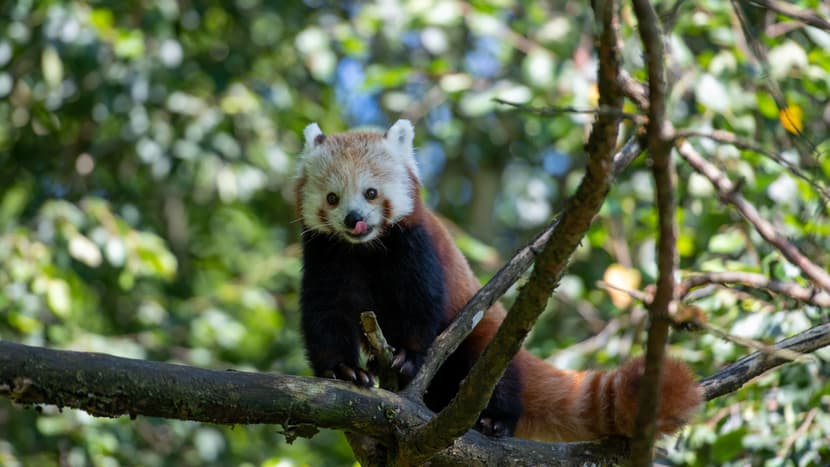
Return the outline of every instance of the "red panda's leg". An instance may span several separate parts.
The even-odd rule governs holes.
[[[476,424],[473,428],[486,435],[500,437],[513,435],[523,410],[521,398],[521,386],[519,369],[512,361],[497,384],[487,405],[480,415]],[[477,337],[473,333],[449,358],[444,364],[434,378],[425,396],[425,402],[430,409],[437,412],[443,409],[458,393],[459,385],[468,374],[473,365],[478,358],[477,346],[470,341]]]
[[[370,283],[376,302],[386,305],[378,310],[379,324],[389,342],[395,349],[392,367],[399,372],[399,386],[405,388],[423,364],[429,347],[448,322],[447,309],[447,286],[440,259],[431,238],[421,225],[394,228],[384,238],[386,255],[382,256],[382,262],[371,270],[376,273]]]
[[[363,386],[373,386],[372,376],[359,366],[360,349],[362,332],[359,328],[359,312],[373,307],[366,294],[361,292],[366,288],[362,278],[355,275],[337,255],[333,255],[325,238],[304,236],[304,273],[302,278],[300,299],[302,314],[301,322],[307,354],[315,375],[352,381]]]
[[[498,383],[487,406],[480,416],[475,429],[486,435],[496,437],[513,436],[523,409],[521,401],[521,387],[518,370],[512,362],[506,370],[502,378]]]
[[[373,379],[370,374],[359,366],[359,358],[360,334],[353,320],[346,319],[334,312],[329,307],[317,308],[305,305],[302,317],[302,325],[308,357],[316,376],[340,379],[350,381],[363,386],[373,386]],[[311,301],[303,297],[305,302]]]

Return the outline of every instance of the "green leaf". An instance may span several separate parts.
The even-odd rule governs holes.
[[[142,57],[145,50],[143,33],[139,30],[119,30],[115,37],[115,45],[114,49],[116,54],[122,58],[135,59]]]
[[[368,90],[376,87],[387,88],[392,88],[397,87],[406,82],[412,70],[410,67],[388,67],[377,65],[370,65],[366,71],[366,79],[364,85]]]
[[[763,89],[756,91],[757,105],[758,109],[763,116],[770,119],[777,119],[779,114],[779,110],[773,97],[768,92]]]
[[[56,87],[62,82],[63,76],[63,64],[61,58],[54,47],[47,47],[43,52],[41,58],[41,65],[44,78],[47,84],[52,87]]]
[[[710,238],[708,246],[709,250],[715,253],[728,254],[734,254],[743,250],[746,244],[746,238],[741,232],[734,230],[723,233],[720,233],[715,235]]]
[[[737,457],[743,450],[742,440],[747,432],[746,428],[742,427],[738,429],[719,436],[712,445],[712,458],[716,463],[721,464],[731,461]]]
[[[90,24],[101,34],[108,34],[112,32],[114,22],[112,10],[100,8],[94,8],[90,14]]]

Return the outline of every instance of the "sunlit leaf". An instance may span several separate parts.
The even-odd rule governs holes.
[[[144,55],[144,37],[142,31],[138,30],[119,30],[115,37],[115,51],[117,55],[126,58],[134,59],[139,58]]]
[[[696,90],[696,95],[698,100],[707,108],[717,112],[723,112],[730,106],[730,98],[723,83],[710,74],[705,74],[697,81]]]
[[[738,231],[728,231],[730,232],[721,233],[714,235],[710,238],[708,246],[709,250],[716,253],[731,254],[736,253],[743,249],[746,244],[746,240],[743,234]]]
[[[798,134],[803,130],[803,111],[799,105],[792,104],[787,107],[779,111],[779,120],[781,124],[789,133]]]
[[[94,8],[90,14],[90,24],[102,34],[109,34],[113,27],[114,19],[113,13],[111,10],[103,8]]]
[[[48,281],[47,290],[47,302],[54,313],[62,317],[66,317],[70,309],[71,304],[70,291],[68,284],[64,281],[59,279],[53,279]]]
[[[47,47],[43,52],[41,59],[41,65],[44,78],[47,84],[54,87],[59,85],[63,78],[63,63],[55,48],[53,47]]]
[[[69,239],[69,253],[76,259],[91,267],[97,267],[101,264],[102,260],[101,252],[97,245],[86,237],[80,234],[74,234]]]
[[[631,291],[638,292],[641,280],[641,275],[639,271],[635,269],[626,267],[617,263],[615,263],[607,267],[603,276],[603,280],[613,287],[608,288],[608,293],[614,305],[619,308],[625,308],[629,306],[634,298],[627,292]]]

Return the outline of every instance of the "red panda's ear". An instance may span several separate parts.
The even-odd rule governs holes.
[[[303,132],[305,139],[307,149],[311,149],[315,146],[322,144],[325,140],[326,136],[325,136],[317,123],[316,122],[310,124],[306,126]]]
[[[394,123],[384,134],[384,142],[387,149],[396,160],[402,162],[404,166],[408,168],[411,175],[418,183],[418,170],[414,155],[413,143],[414,135],[414,129],[412,124],[408,120],[402,119]]]
[[[412,151],[412,145],[414,137],[414,129],[409,120],[404,119],[400,119],[391,126],[386,132],[384,136],[390,148],[394,150],[397,155],[405,157],[411,157]]]

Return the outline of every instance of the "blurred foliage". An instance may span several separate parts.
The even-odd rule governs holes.
[[[597,98],[592,14],[584,2],[505,0],[486,2],[387,0],[376,2],[149,1],[11,0],[0,5],[0,338],[32,344],[215,367],[308,374],[298,330],[299,230],[292,207],[291,181],[303,126],[316,120],[328,133],[363,125],[387,125],[402,115],[416,122],[418,154],[428,203],[458,225],[459,244],[485,278],[559,210],[582,173],[589,115],[571,114],[543,117],[494,103],[493,98],[536,106],[594,106]],[[674,17],[668,13],[673,2],[656,2],[670,21],[670,117],[677,128],[727,130],[765,147],[826,190],[830,176],[830,34],[746,4],[754,33],[768,53],[769,68],[762,67],[749,52],[728,1],[682,2]],[[0,399],[0,465],[352,465],[352,456],[341,435],[331,431],[288,445],[276,427],[227,427],[145,418],[97,419],[75,410],[25,410]],[[633,287],[654,282],[655,211],[649,169],[641,158],[621,176],[528,346],[563,366],[611,366],[641,350],[643,306],[599,290],[595,281],[614,276]],[[830,364],[792,364],[759,378],[736,394],[713,401],[677,439],[664,442],[664,463],[697,465],[826,465],[830,460]],[[798,270],[762,240],[736,212],[723,204],[708,182],[679,161],[679,248],[682,272],[736,270],[757,272],[806,285]],[[816,188],[767,156],[696,138],[693,143],[740,184],[745,197],[817,264],[830,265],[830,211]],[[828,320],[828,312],[758,290],[715,288],[695,299],[715,325],[741,336],[773,341]],[[706,334],[675,334],[673,352],[704,376],[749,351]],[[642,52],[629,4],[624,4],[621,19],[625,67],[642,80]],[[598,333],[607,323],[620,325],[592,350],[561,351]],[[779,85],[788,108],[779,108],[766,85],[771,80]],[[794,2],[827,16],[827,5],[815,0]]]

